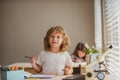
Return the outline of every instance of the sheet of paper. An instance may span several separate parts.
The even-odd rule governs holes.
[[[54,78],[56,76],[54,75],[46,75],[40,74],[36,74],[29,77],[32,78],[38,78],[45,79]]]
[[[24,74],[25,78],[35,78],[48,79],[56,77],[54,76],[56,75],[49,75],[37,74],[32,74],[28,72],[24,71]]]

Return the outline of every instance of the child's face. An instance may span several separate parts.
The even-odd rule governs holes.
[[[49,37],[49,43],[51,48],[60,48],[60,46],[62,43],[63,37],[62,39],[62,34],[61,33],[57,33],[53,32]]]
[[[85,52],[84,51],[80,51],[79,49],[78,54],[78,56],[81,58],[85,56]]]

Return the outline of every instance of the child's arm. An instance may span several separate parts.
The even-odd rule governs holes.
[[[40,73],[42,70],[42,66],[39,65],[34,62],[36,62],[36,58],[34,57],[33,56],[30,60],[30,62],[32,66],[32,67],[36,72]]]
[[[64,70],[63,70],[65,75],[69,75],[73,73],[73,67],[71,66],[66,66]]]

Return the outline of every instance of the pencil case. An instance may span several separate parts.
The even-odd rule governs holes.
[[[24,71],[22,70],[18,70],[14,71],[1,71],[1,80],[24,80]]]

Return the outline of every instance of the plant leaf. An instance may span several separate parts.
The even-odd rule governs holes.
[[[90,54],[90,50],[88,48],[85,52],[86,54]]]

